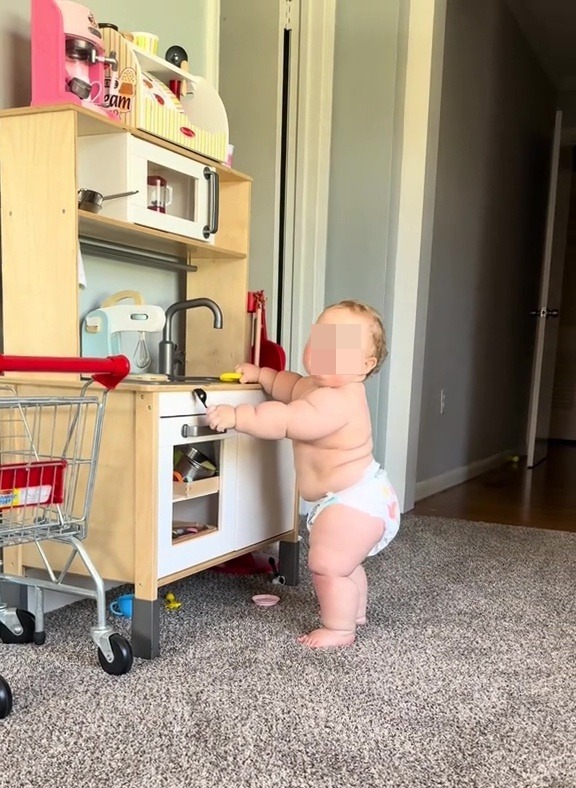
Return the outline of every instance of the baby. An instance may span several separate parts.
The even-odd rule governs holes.
[[[288,371],[280,372],[243,363],[236,369],[242,373],[241,383],[259,383],[272,400],[256,406],[210,406],[207,411],[209,426],[219,431],[230,429],[264,439],[290,438],[293,443],[297,484],[300,496],[312,506],[306,523],[310,532],[309,565],[320,607],[322,627],[300,637],[299,642],[313,648],[351,645],[355,640],[356,628],[366,622],[367,580],[362,564],[365,558],[381,551],[397,535],[400,519],[398,500],[385,472],[374,459],[370,416],[364,385],[365,378],[378,371],[387,355],[385,336],[381,318],[373,309],[357,301],[342,301],[326,309],[317,320],[303,354],[303,362],[307,377]]]

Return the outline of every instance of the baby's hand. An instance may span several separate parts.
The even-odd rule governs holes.
[[[220,405],[218,406],[209,406],[206,411],[207,418],[210,428],[219,432],[223,432],[227,429],[231,429],[235,427],[236,423],[236,414],[234,406],[224,405]]]
[[[236,367],[235,371],[241,373],[240,383],[258,383],[260,374],[260,368],[254,364],[246,363],[242,363]]]

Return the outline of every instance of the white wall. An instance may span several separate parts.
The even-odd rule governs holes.
[[[506,451],[523,448],[533,343],[534,322],[529,313],[537,301],[555,94],[503,0],[448,0],[447,6],[438,163],[417,474],[419,481],[434,479]],[[446,390],[446,414],[440,415],[440,389]]]

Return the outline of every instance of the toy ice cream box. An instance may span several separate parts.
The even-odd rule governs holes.
[[[112,27],[103,27],[102,33],[106,51],[115,57],[117,63],[106,67],[104,78],[105,92],[103,105],[121,122],[129,127],[141,130],[220,162],[226,162],[229,137],[228,120],[224,105],[218,93],[210,83],[201,77],[194,76],[163,59],[141,49]],[[181,94],[179,99],[172,87]]]

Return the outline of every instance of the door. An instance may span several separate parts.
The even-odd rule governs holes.
[[[534,354],[529,413],[527,446],[528,450],[527,465],[532,468],[546,458],[550,431],[555,366],[558,335],[558,321],[566,240],[569,204],[571,171],[571,157],[569,151],[561,149],[562,112],[557,110],[553,140],[542,274],[538,307],[532,313],[538,322]]]

